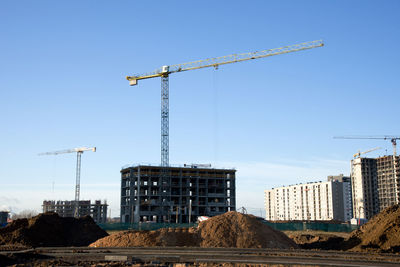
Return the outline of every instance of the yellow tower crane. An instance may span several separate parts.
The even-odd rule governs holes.
[[[138,81],[140,80],[158,77],[161,77],[161,166],[165,167],[169,165],[169,74],[210,67],[218,68],[221,65],[235,63],[244,61],[272,56],[299,51],[320,47],[324,46],[322,40],[316,40],[278,48],[238,54],[233,54],[225,56],[205,59],[186,63],[167,66],[166,65],[152,72],[130,76],[125,77],[131,86],[137,85]]]
[[[361,156],[361,155],[372,152],[376,150],[382,149],[381,147],[378,147],[362,152],[359,151],[353,155],[354,160],[356,158],[362,157]]]
[[[255,59],[299,51],[320,47],[324,45],[321,39],[315,41],[307,42],[273,49],[237,54],[233,54],[225,56],[205,59],[181,64],[171,65],[165,65],[158,69],[152,72],[125,77],[131,86],[137,85],[138,81],[140,80],[158,77],[161,77],[161,168],[161,195],[159,200],[162,206],[159,212],[159,218],[168,213],[170,193],[168,171],[167,167],[169,166],[169,74],[210,67],[218,68],[221,65],[230,64]]]
[[[69,153],[77,153],[76,174],[75,198],[74,209],[74,217],[79,217],[79,209],[80,189],[80,183],[81,163],[81,155],[82,155],[84,151],[91,151],[96,152],[96,147],[90,147],[92,148],[84,147],[78,147],[80,148],[76,148],[58,151],[50,152],[46,152],[38,154],[39,155],[55,155]]]

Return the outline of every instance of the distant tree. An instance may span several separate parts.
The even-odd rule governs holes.
[[[38,212],[34,210],[22,210],[21,212],[14,214],[13,214],[11,218],[14,220],[16,219],[27,218],[28,218],[28,219],[33,217],[39,214],[38,213]]]

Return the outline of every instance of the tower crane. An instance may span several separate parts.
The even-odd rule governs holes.
[[[397,140],[400,140],[400,137],[398,136],[393,136],[385,135],[383,136],[336,136],[332,138],[337,139],[371,139],[386,140],[390,140],[392,144],[393,148],[393,156],[396,157],[396,152]]]
[[[373,149],[372,149],[362,152],[358,151],[358,153],[354,154],[353,156],[354,160],[355,158],[359,158],[361,155],[372,152],[376,150],[382,149],[381,147],[377,147]]]
[[[386,140],[390,140],[392,144],[393,148],[393,155],[392,159],[393,163],[393,176],[395,183],[395,192],[397,192],[398,191],[397,186],[398,188],[397,181],[397,157],[396,152],[397,140],[400,140],[400,136],[393,136],[386,135],[382,136],[337,136],[333,138],[340,139],[371,139]],[[396,198],[396,203],[400,203],[400,198],[398,195]]]
[[[165,167],[169,166],[169,74],[210,67],[214,67],[216,70],[221,65],[235,63],[255,59],[299,51],[320,47],[324,46],[322,40],[316,40],[278,48],[238,54],[233,54],[225,56],[205,59],[181,64],[171,65],[165,65],[158,69],[152,72],[134,75],[135,76],[127,76],[126,78],[131,86],[137,85],[138,81],[140,80],[158,77],[161,77],[161,166]]]
[[[77,153],[76,172],[76,179],[75,194],[74,213],[74,217],[79,217],[79,209],[80,189],[80,183],[81,163],[81,155],[82,155],[84,151],[91,151],[96,152],[96,147],[89,147],[91,148],[85,147],[79,147],[77,148],[69,149],[65,150],[50,152],[46,152],[38,154],[39,155],[56,155],[68,153]]]

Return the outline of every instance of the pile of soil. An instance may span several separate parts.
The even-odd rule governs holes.
[[[130,231],[120,232],[101,239],[91,244],[90,247],[141,247],[164,246],[212,247],[262,248],[297,248],[297,245],[283,233],[275,230],[259,221],[252,215],[246,215],[236,212],[230,212],[214,217],[200,223],[198,228],[180,229],[162,229],[154,231]]]
[[[89,246],[91,247],[144,247],[167,246],[198,246],[199,244],[198,236],[193,232],[195,232],[194,228],[165,228],[157,230],[149,231],[125,231],[116,233],[109,236],[96,241]]]
[[[30,219],[19,219],[14,221],[5,227],[0,229],[0,245],[19,245],[32,247],[47,246],[86,246],[100,238],[102,238],[108,235],[105,231],[98,227],[90,216],[83,217],[78,219],[69,217],[63,218],[55,213],[43,213],[45,214],[40,214]]]
[[[314,232],[312,231],[308,232],[298,231],[294,232],[286,233],[288,237],[292,239],[300,248],[305,249],[310,249],[333,250],[343,250],[343,243],[345,239],[346,234],[340,233],[328,233]]]
[[[388,208],[376,215],[358,229],[352,232],[349,238],[346,242],[345,246],[352,251],[370,251],[387,252],[396,253],[400,252],[400,205],[397,204]]]
[[[283,233],[274,229],[269,226],[264,224],[258,220],[252,215],[247,215],[236,212],[228,212],[222,215],[213,217],[199,224],[199,232],[201,239],[200,247],[226,247],[249,248],[296,248],[297,246],[294,242]]]

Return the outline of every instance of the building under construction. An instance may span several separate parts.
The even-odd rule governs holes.
[[[395,157],[395,161],[393,156],[384,156],[376,159],[377,171],[377,179],[378,191],[379,207],[380,211],[384,210],[384,209],[400,202],[400,166],[400,157]]]
[[[78,207],[80,216],[91,216],[96,223],[105,223],[107,219],[107,211],[108,205],[105,201],[103,204],[100,200],[97,200],[92,204],[90,200],[81,200]],[[46,212],[53,212],[57,213],[60,217],[74,217],[75,207],[75,201],[63,201],[45,200],[42,205],[44,214]]]
[[[351,175],[352,187],[353,207],[354,217],[357,218],[369,219],[379,212],[392,205],[400,203],[400,157],[391,155],[375,158],[357,158],[352,160],[351,165]]]
[[[144,165],[137,165],[121,169],[121,223],[154,222],[187,223],[196,221],[198,216],[212,216],[236,210],[235,187],[235,176],[236,170],[232,169],[214,169],[204,165],[194,165],[179,167],[167,167]]]

